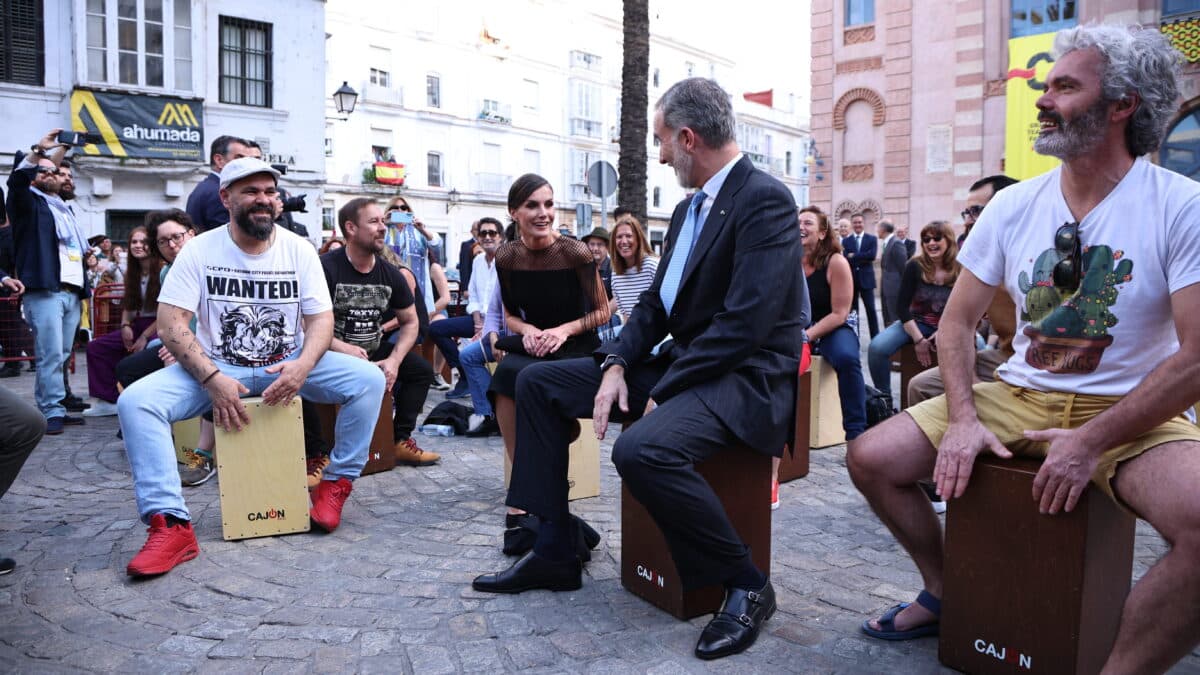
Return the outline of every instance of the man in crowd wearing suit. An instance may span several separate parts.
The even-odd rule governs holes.
[[[878,320],[876,315],[874,295],[876,284],[873,265],[878,251],[878,243],[876,237],[864,231],[864,214],[855,212],[851,217],[852,233],[842,240],[843,249],[852,269],[854,290],[854,298],[851,308],[856,308],[860,299],[867,318],[871,338],[879,332]]]
[[[881,282],[880,293],[882,304],[883,321],[885,328],[898,318],[896,305],[903,271],[908,259],[907,248],[904,241],[896,235],[896,227],[890,219],[882,219],[879,224],[877,230],[881,245]]]
[[[720,502],[694,465],[735,443],[778,456],[790,432],[803,327],[808,321],[809,303],[799,261],[801,254],[793,199],[783,184],[753,166],[736,144],[734,118],[728,95],[712,80],[693,78],[674,84],[657,103],[653,132],[661,144],[660,161],[672,166],[682,187],[700,189],[675,208],[663,260],[651,288],[643,294],[620,335],[589,358],[532,364],[521,373],[517,383],[517,444],[508,504],[540,516],[543,523],[533,550],[505,571],[476,578],[475,590],[512,593],[539,588],[570,591],[581,586],[581,568],[569,520],[566,477],[569,441],[578,417],[592,416],[597,437],[604,437],[610,416],[625,419],[646,409],[647,418],[625,429],[614,443],[613,459],[625,485],[651,515],[665,537],[686,589],[721,584],[727,589],[723,606],[702,633],[694,653],[705,660],[737,653],[749,647],[776,607],[773,585],[755,565]],[[674,341],[654,349],[670,333]]]
[[[223,135],[216,138],[210,145],[210,174],[195,187],[188,198],[185,209],[194,224],[198,234],[230,222],[230,216],[220,197],[220,172],[227,163],[239,158],[252,156],[248,141],[234,136]]]
[[[909,227],[905,224],[897,225],[895,236],[904,243],[906,250],[906,257],[911,258],[916,252],[916,242],[908,237]]]

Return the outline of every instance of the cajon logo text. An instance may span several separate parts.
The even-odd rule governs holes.
[[[977,652],[984,654],[1026,670],[1032,670],[1032,656],[1014,651],[1010,652],[1007,647],[1001,647],[997,648],[995,644],[977,638],[974,642],[974,647]]]
[[[251,522],[266,520],[285,519],[285,509],[270,509],[265,512],[251,512],[247,514],[247,520]]]
[[[638,576],[646,580],[652,584],[655,584],[661,588],[665,587],[665,581],[662,575],[640,564],[636,565],[636,571]]]

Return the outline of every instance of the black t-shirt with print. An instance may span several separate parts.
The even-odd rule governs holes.
[[[413,295],[400,271],[377,255],[372,271],[363,274],[352,266],[344,249],[336,249],[320,257],[333,305],[334,321],[334,337],[350,344],[361,347],[370,355],[380,346],[382,335],[380,327],[394,315],[395,310],[408,308],[414,304]]]

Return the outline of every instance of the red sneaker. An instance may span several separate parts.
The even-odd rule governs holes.
[[[345,502],[352,490],[353,484],[349,479],[342,477],[335,480],[322,480],[316,489],[312,499],[312,507],[310,511],[310,517],[313,524],[330,533],[339,526],[341,513]]]
[[[779,491],[780,485],[778,481],[774,480],[772,484],[771,498],[771,502],[770,506],[771,510],[775,510],[779,508],[780,504]]]
[[[164,515],[160,513],[151,516],[148,539],[140,551],[127,565],[127,575],[137,577],[159,575],[167,572],[179,564],[196,558],[200,551],[190,521],[169,527]]]

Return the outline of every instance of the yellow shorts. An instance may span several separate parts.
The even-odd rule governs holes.
[[[1016,456],[1044,458],[1048,447],[1046,443],[1030,441],[1024,438],[1024,431],[1054,428],[1076,428],[1115,404],[1121,397],[1087,395],[1040,391],[1015,387],[1001,381],[974,384],[973,388],[975,404],[980,421]],[[1168,442],[1186,440],[1200,442],[1200,429],[1181,414],[1148,431],[1133,441],[1111,448],[1104,453],[1091,481],[1115,500],[1111,482],[1119,463],[1133,458],[1154,447]],[[905,410],[935,447],[940,443],[948,424],[948,414],[944,394],[922,402]]]

